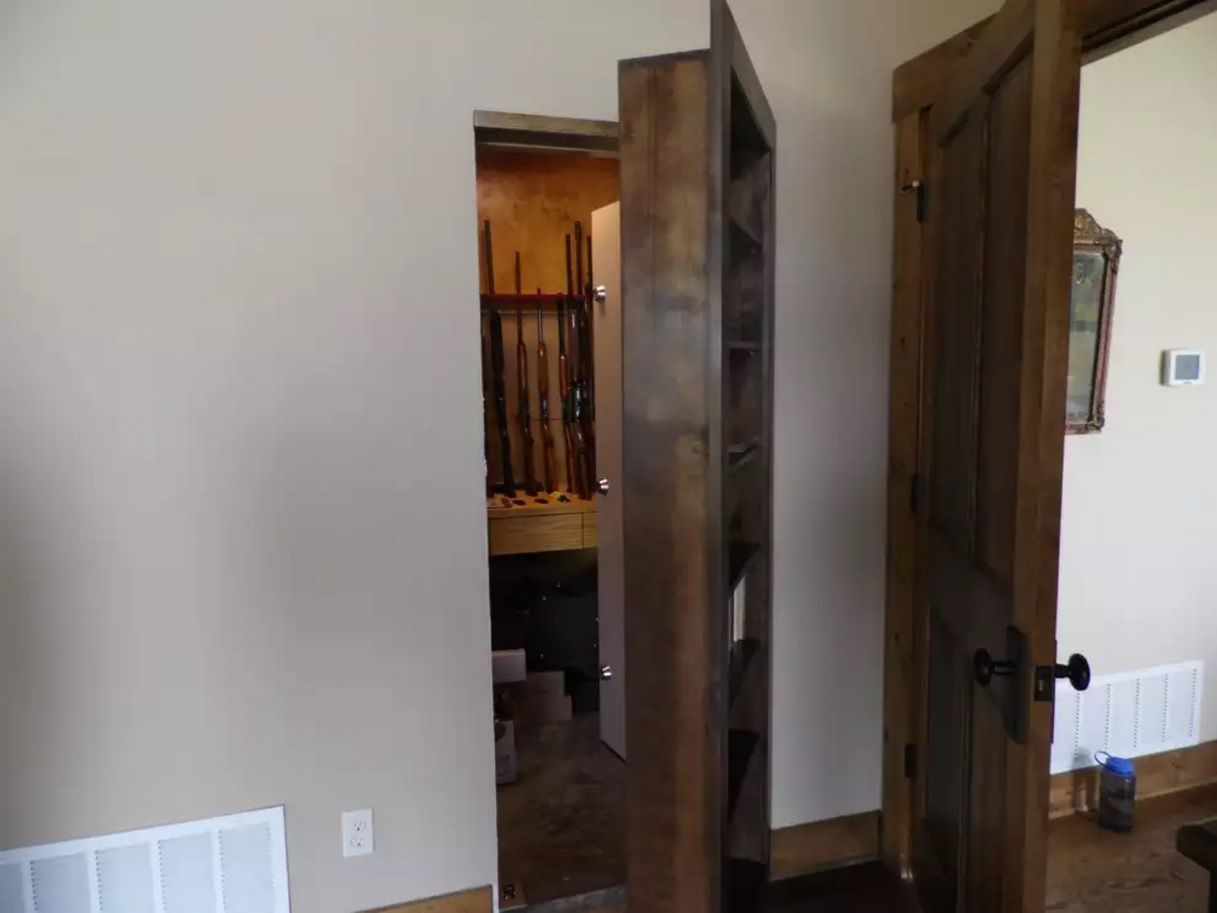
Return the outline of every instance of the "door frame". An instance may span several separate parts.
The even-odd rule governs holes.
[[[590,152],[613,158],[619,158],[619,123],[614,121],[513,113],[477,109],[473,111],[474,147],[489,146],[563,152]],[[615,897],[618,885],[605,887],[604,895]],[[497,813],[493,824],[496,840],[500,839]],[[496,871],[496,883],[500,892],[504,887],[500,880],[502,873]],[[627,819],[623,840],[629,841],[629,823]],[[629,694],[627,689],[625,699],[627,716],[629,712]],[[624,879],[628,897],[628,870]],[[628,757],[621,760],[628,768]],[[488,546],[487,561],[491,557]]]
[[[901,877],[910,878],[915,824],[914,791],[922,781],[918,764],[919,746],[923,745],[928,671],[920,629],[929,618],[920,599],[920,548],[916,507],[920,498],[921,398],[923,371],[924,295],[934,257],[932,233],[924,219],[924,207],[933,203],[923,182],[927,172],[931,114],[950,82],[958,63],[981,42],[992,17],[977,23],[893,71],[893,116],[896,144],[894,179],[895,208],[891,314],[887,531],[883,710],[881,859]],[[1096,60],[1217,11],[1217,0],[1063,0],[1071,6],[1082,36],[1083,63]]]

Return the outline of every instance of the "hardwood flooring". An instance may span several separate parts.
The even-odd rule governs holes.
[[[1217,817],[1217,785],[1137,803],[1135,831],[1125,835],[1100,830],[1089,815],[1079,815],[1053,822],[1050,832],[1047,911],[1051,913],[1204,913],[1207,909],[1208,875],[1201,868],[1175,851],[1175,833],[1181,825]]]
[[[1136,827],[1131,834],[1115,834],[1099,829],[1090,815],[1077,815],[1050,823],[1048,887],[1046,913],[1206,913],[1208,873],[1175,851],[1175,832],[1184,824],[1217,818],[1217,785],[1137,803]],[[880,863],[870,863],[773,884],[765,913],[919,913],[919,907],[905,889]],[[626,913],[625,908],[613,906],[602,913]]]

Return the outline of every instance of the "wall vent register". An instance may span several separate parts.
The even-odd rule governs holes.
[[[291,913],[288,892],[284,808],[278,807],[242,814],[9,851],[0,852],[0,913]]]
[[[1169,751],[1198,744],[1203,676],[1203,662],[1194,661],[1092,678],[1089,690],[1083,692],[1057,688],[1054,737],[1051,758],[1051,772],[1058,773],[1094,766],[1094,754],[1100,750],[1119,757],[1135,757]]]

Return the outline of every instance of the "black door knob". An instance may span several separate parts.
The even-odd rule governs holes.
[[[987,649],[981,648],[976,650],[973,659],[973,672],[976,682],[983,687],[987,687],[994,677],[1003,677],[1015,675],[1017,668],[1017,663],[1007,660],[994,660]]]
[[[1073,654],[1066,665],[1055,664],[1055,678],[1060,679],[1067,679],[1076,691],[1086,691],[1091,681],[1091,670],[1087,659],[1082,654]]]

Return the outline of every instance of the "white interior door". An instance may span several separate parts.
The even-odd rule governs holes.
[[[599,653],[601,666],[612,670],[609,677],[602,678],[600,686],[600,723],[602,740],[621,757],[625,757],[625,665],[622,488],[622,338],[620,280],[620,208],[617,202],[593,212],[591,232],[595,273],[594,282],[605,289],[606,295],[594,305],[594,340],[596,463],[599,477],[609,480],[609,493],[599,498],[597,517]]]

